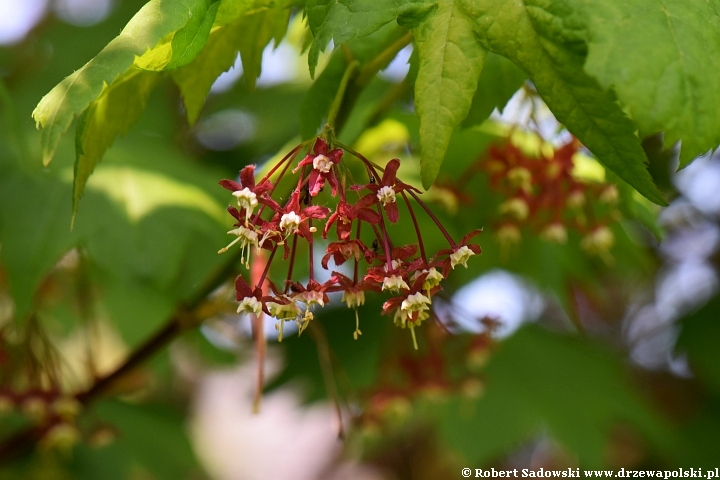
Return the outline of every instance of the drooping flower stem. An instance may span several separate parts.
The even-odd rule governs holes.
[[[312,236],[310,241],[308,241],[309,249],[309,279],[311,282],[314,281],[314,247],[313,243]],[[312,219],[308,219],[308,224],[312,230]]]
[[[277,243],[273,248],[265,266],[265,268],[256,286],[262,288],[262,285],[269,271],[270,266],[277,250],[278,246]]]
[[[267,194],[271,197],[277,186],[298,153],[307,142],[303,142],[282,158],[263,178],[263,180],[267,180],[284,162],[285,166],[279,175],[276,181]],[[257,222],[260,218],[266,207],[267,206],[263,204],[259,209],[253,220],[253,223]]]
[[[251,314],[250,316],[253,340],[254,340],[257,366],[256,377],[256,381],[253,398],[253,413],[259,413],[261,404],[262,392],[264,381],[264,365],[266,354],[266,340],[264,330],[264,315],[261,311],[259,314]],[[252,268],[250,272],[251,278],[251,283],[255,283],[258,278],[261,269],[267,268],[269,261],[264,265],[265,257],[265,253],[261,250],[256,253]]]
[[[406,191],[402,191],[401,194],[406,204],[413,222],[417,237],[420,251],[421,257],[426,264],[427,262],[427,258],[419,226],[414,212],[405,192]]]
[[[298,235],[294,233],[291,249],[290,259],[287,277],[285,284],[284,292],[287,293],[289,289],[292,278],[294,267],[296,255],[297,239]]]
[[[382,210],[379,204],[377,204],[377,208],[380,219],[380,229],[381,227],[383,245],[385,253],[387,269],[392,269],[392,256],[391,247],[389,243],[389,236],[386,229],[383,217]]]
[[[281,165],[287,161],[288,161],[283,170],[279,176],[274,186],[276,186],[289,165],[298,153],[308,142],[303,142],[295,147],[279,161],[275,164],[272,168],[263,178],[263,180],[268,180]],[[268,194],[272,195],[274,188]]]
[[[425,211],[438,227],[445,237],[450,244],[452,248],[456,248],[457,244],[452,238],[434,214],[417,195],[412,190],[408,190],[409,193],[418,203]]]
[[[359,264],[357,257],[356,257],[354,262],[353,281],[353,285],[357,285],[358,282]],[[356,237],[357,240],[360,240],[361,236],[360,238],[361,228],[362,222],[358,222],[357,224]]]

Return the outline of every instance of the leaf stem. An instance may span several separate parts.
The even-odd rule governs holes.
[[[328,113],[326,130],[329,130],[334,139],[335,122],[344,100],[346,91],[351,78],[359,67],[359,62],[355,59],[347,66],[340,83],[338,90]]]

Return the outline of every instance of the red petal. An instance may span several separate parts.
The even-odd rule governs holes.
[[[330,211],[327,207],[318,206],[314,205],[306,208],[302,211],[302,215],[308,218],[312,218],[321,219],[325,218]]]
[[[399,170],[400,162],[398,159],[393,159],[386,165],[382,180],[381,182],[382,186],[393,186],[396,182],[396,175],[398,168]]]
[[[468,241],[469,240],[475,236],[480,234],[484,231],[481,229],[477,229],[470,232],[463,237],[460,242],[460,245],[466,245]]]
[[[227,206],[227,211],[235,218],[239,221],[243,222],[245,221],[245,217],[240,215],[241,214],[238,209],[232,206]]]
[[[412,256],[417,252],[418,246],[417,244],[412,244],[408,245],[405,245],[401,247],[397,247],[392,250],[392,259],[405,259]]]
[[[359,209],[365,208],[378,202],[377,194],[373,193],[370,193],[361,198],[355,205],[356,208]]]
[[[246,282],[243,277],[239,275],[236,279],[235,285],[236,291],[236,300],[239,301],[247,297],[253,296],[252,290]]]
[[[327,157],[335,164],[339,163],[342,157],[343,153],[344,152],[340,149],[334,149],[327,154]]]
[[[380,222],[380,215],[375,211],[368,208],[360,208],[357,212],[357,218],[362,220],[371,224],[376,224]]]
[[[338,186],[339,188],[338,182],[333,172],[331,170],[326,176],[327,180],[331,187],[331,191],[333,196],[337,196]]]
[[[300,193],[296,188],[293,192],[284,209],[286,213],[287,212],[291,212],[300,213],[300,207],[299,203]]]
[[[299,162],[297,166],[291,172],[295,173],[302,167],[306,165],[312,165],[315,157],[315,155],[309,154],[303,159],[303,160]]]
[[[260,195],[269,191],[272,190],[273,186],[272,182],[266,179],[264,179],[257,185],[256,185],[253,191],[255,194]]]
[[[326,253],[326,255],[324,255],[321,261],[321,265],[323,269],[328,270],[328,262],[330,258],[333,254],[331,253]]]
[[[314,146],[314,152],[317,154],[321,154],[326,155],[328,151],[328,146],[326,142],[322,139],[321,138],[317,138],[317,139]]]
[[[243,186],[236,182],[232,180],[224,179],[219,182],[218,181],[219,185],[228,190],[234,192],[234,191],[238,191],[243,189]]]
[[[260,203],[269,207],[270,207],[273,212],[276,212],[281,209],[280,205],[271,198],[266,196],[262,196],[258,198],[259,203]]]
[[[247,187],[253,190],[255,185],[255,180],[254,175],[255,165],[248,165],[241,170],[240,175],[240,179],[243,187]]]
[[[390,222],[395,223],[398,221],[399,217],[399,213],[397,205],[395,202],[390,202],[392,203],[389,203],[384,206],[387,216],[390,221]]]
[[[321,175],[319,171],[313,168],[309,176],[309,191],[311,196],[316,196],[320,191],[324,185],[325,179],[323,175]]]

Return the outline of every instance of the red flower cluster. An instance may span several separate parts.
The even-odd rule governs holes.
[[[527,225],[539,232],[543,239],[560,243],[566,243],[569,227],[583,235],[581,246],[591,253],[605,253],[615,241],[613,235],[607,225],[619,215],[613,206],[617,203],[618,195],[616,187],[611,184],[583,182],[572,175],[574,165],[573,158],[581,145],[574,139],[553,152],[552,156],[529,156],[509,142],[501,147],[491,146],[487,158],[478,163],[479,168],[487,172],[493,189],[502,193],[507,199],[498,207],[502,218],[497,226],[498,238],[503,243],[516,243],[520,241],[520,228]],[[600,204],[605,206],[600,210],[593,207]]]
[[[389,291],[393,296],[383,305],[383,313],[394,317],[395,324],[412,329],[430,317],[431,297],[441,289],[440,283],[457,264],[467,267],[467,259],[481,251],[478,245],[467,243],[478,231],[471,232],[459,242],[454,241],[427,206],[418,197],[420,191],[396,178],[401,161],[394,159],[383,169],[347,147],[331,149],[323,139],[318,138],[306,156],[290,171],[298,176],[294,187],[283,206],[274,196],[277,187],[304,146],[299,145],[278,162],[259,182],[255,181],[255,166],[247,166],[240,173],[240,183],[226,179],[219,183],[237,198],[238,207],[230,206],[227,211],[236,219],[235,228],[227,233],[237,236],[220,254],[238,242],[243,251],[244,263],[249,268],[251,247],[268,250],[270,254],[262,274],[252,286],[240,275],[236,281],[236,296],[239,303],[238,312],[257,315],[266,314],[276,318],[281,340],[284,321],[297,321],[301,333],[313,318],[312,310],[317,306],[323,307],[329,302],[328,293],[341,292],[348,307],[356,309],[364,304],[366,291]],[[427,213],[449,243],[449,247],[428,258],[410,197]],[[313,268],[313,245],[317,237],[328,238],[334,225],[336,239],[328,244],[321,262],[322,267],[328,271],[331,258],[337,267],[351,260],[354,265],[352,277],[333,271],[329,280],[323,283],[316,281]],[[418,240],[416,244],[396,246],[388,233],[386,222],[396,223],[400,220],[397,199],[402,198],[408,208]],[[344,152],[349,152],[362,163],[367,174],[368,184],[346,186],[343,159]],[[303,285],[293,278],[299,244],[304,241],[309,245],[309,281]],[[268,277],[269,268],[281,246],[284,260],[288,260],[288,273],[284,285],[280,289]],[[328,183],[336,202],[334,209],[312,203]],[[347,196],[354,191],[359,198],[353,203]],[[366,245],[367,236],[372,237],[372,249]],[[356,324],[355,339],[361,333]],[[366,232],[365,242],[361,236],[363,228]],[[324,222],[321,232],[317,228]]]

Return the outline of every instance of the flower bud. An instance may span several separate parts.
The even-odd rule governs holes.
[[[610,184],[604,188],[600,194],[599,199],[602,202],[609,204],[616,204],[619,198],[619,194],[616,185]]]
[[[561,244],[565,244],[567,241],[567,230],[561,223],[557,222],[552,222],[542,231],[541,236],[545,240]]]
[[[0,394],[0,416],[7,414],[13,411],[15,404],[14,399],[10,396],[6,394]]]
[[[23,414],[33,421],[38,422],[42,421],[45,417],[47,413],[47,403],[43,398],[36,396],[29,396],[21,403],[21,409]]]
[[[520,198],[515,197],[501,204],[499,208],[500,213],[509,215],[519,220],[524,220],[528,217],[529,213],[529,207],[526,201]]]
[[[507,172],[507,176],[509,183],[513,186],[521,189],[525,191],[529,191],[531,187],[532,174],[527,168],[521,167],[516,167],[511,169]]]
[[[567,197],[567,206],[574,209],[578,209],[582,207],[585,203],[586,199],[583,191],[578,189],[577,189],[570,192]]]
[[[498,230],[496,234],[496,238],[500,244],[508,246],[513,245],[520,243],[521,239],[521,234],[520,230],[516,225],[512,224],[503,224]]]
[[[581,247],[589,253],[594,254],[599,254],[608,251],[614,244],[615,240],[612,232],[605,224],[597,227],[584,237],[581,242]]]
[[[82,405],[75,398],[64,396],[56,399],[51,405],[50,409],[64,420],[68,421],[74,419],[80,412]]]
[[[80,441],[81,437],[80,433],[75,426],[65,422],[61,422],[53,427],[46,433],[41,442],[42,447],[48,450],[70,450],[74,445]]]

